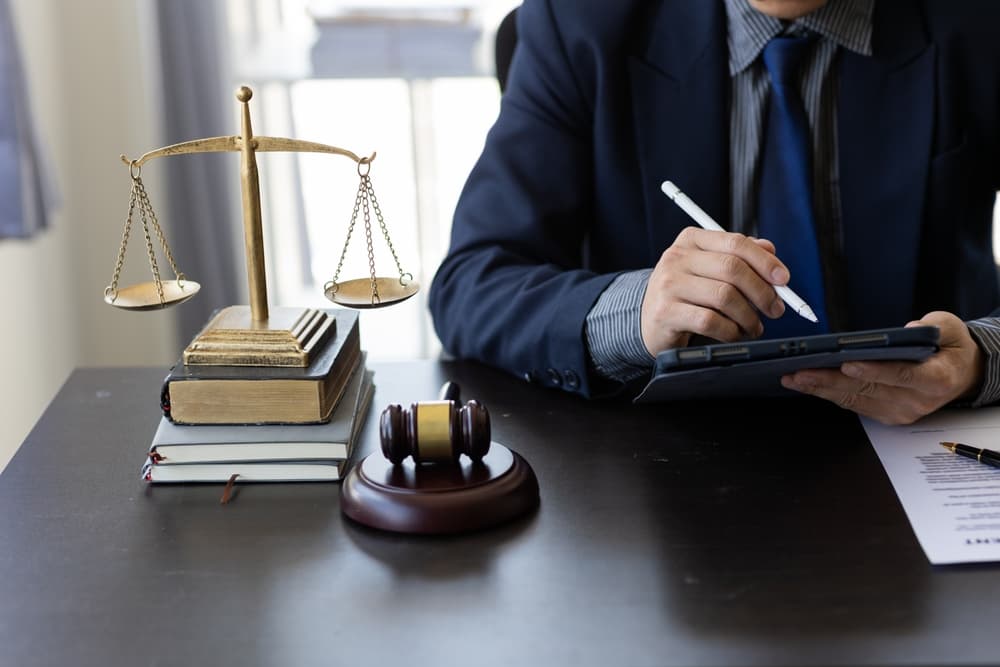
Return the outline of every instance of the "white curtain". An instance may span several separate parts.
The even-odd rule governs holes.
[[[32,120],[26,84],[18,47],[9,0],[0,0],[0,238],[27,238],[48,226],[48,213],[55,203],[54,187],[49,180],[52,172],[44,168],[39,143]]]
[[[201,284],[199,295],[178,309],[181,340],[186,344],[208,320],[213,311],[226,306],[246,302],[241,285],[245,284],[241,219],[238,203],[238,156],[234,153],[175,156],[160,160],[167,176],[167,188],[170,204],[170,241],[180,268],[188,278]],[[228,74],[225,19],[221,2],[200,0],[155,0],[155,16],[161,57],[160,85],[163,97],[164,136],[168,144],[209,137],[239,134],[233,85]]]

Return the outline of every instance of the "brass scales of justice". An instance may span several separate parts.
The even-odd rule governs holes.
[[[353,308],[378,308],[396,303],[415,295],[420,287],[411,274],[404,271],[393,246],[369,176],[374,154],[363,158],[350,151],[321,143],[253,134],[249,106],[253,90],[243,85],[235,94],[241,105],[241,135],[192,140],[153,150],[132,161],[122,154],[121,159],[128,166],[132,184],[129,207],[111,284],[103,291],[106,304],[129,310],[157,309],[179,304],[194,296],[201,286],[180,272],[153,209],[141,179],[142,165],[155,158],[194,153],[239,152],[245,250],[250,304],[222,308],[183,352],[185,365],[221,365],[306,367],[334,331],[334,318],[322,310],[291,307],[268,308],[258,167],[256,161],[256,152],[307,152],[343,155],[357,162],[360,183],[346,239],[333,278],[324,285],[324,295],[336,304]],[[120,288],[118,284],[124,262],[134,214],[138,207],[153,281]],[[339,277],[359,212],[363,212],[370,276],[339,282]],[[398,279],[376,276],[371,227],[373,212],[399,272]],[[161,279],[150,227],[175,275],[173,280]]]

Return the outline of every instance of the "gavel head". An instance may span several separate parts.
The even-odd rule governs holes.
[[[454,400],[443,400],[413,403],[408,410],[396,404],[385,407],[380,418],[380,436],[382,452],[394,464],[398,464],[411,455],[416,463],[456,463],[462,453],[479,463],[489,450],[491,439],[490,417],[486,408],[476,401],[471,399],[462,407]]]

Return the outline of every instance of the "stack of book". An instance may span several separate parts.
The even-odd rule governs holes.
[[[357,311],[339,309],[331,312],[336,318],[336,332],[307,368],[175,365],[165,379],[161,393],[162,416],[142,468],[142,478],[149,482],[330,481],[339,479],[369,407],[374,388],[372,372],[365,368],[365,354],[361,351]]]

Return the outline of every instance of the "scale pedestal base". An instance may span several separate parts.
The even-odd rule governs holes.
[[[395,466],[379,452],[370,455],[352,469],[343,481],[340,494],[342,511],[354,521],[383,530],[406,533],[433,534],[457,533],[489,527],[511,520],[536,508],[540,500],[537,480],[530,466],[521,456],[496,442],[492,442],[488,453],[478,465],[463,455],[457,464],[415,464],[410,458]]]
[[[184,351],[183,356],[185,365],[211,365],[289,367],[307,367],[314,354],[319,352],[335,330],[335,319],[324,311],[304,308],[282,307],[270,309],[268,321],[254,322],[249,306],[230,306],[217,313],[209,323]]]

